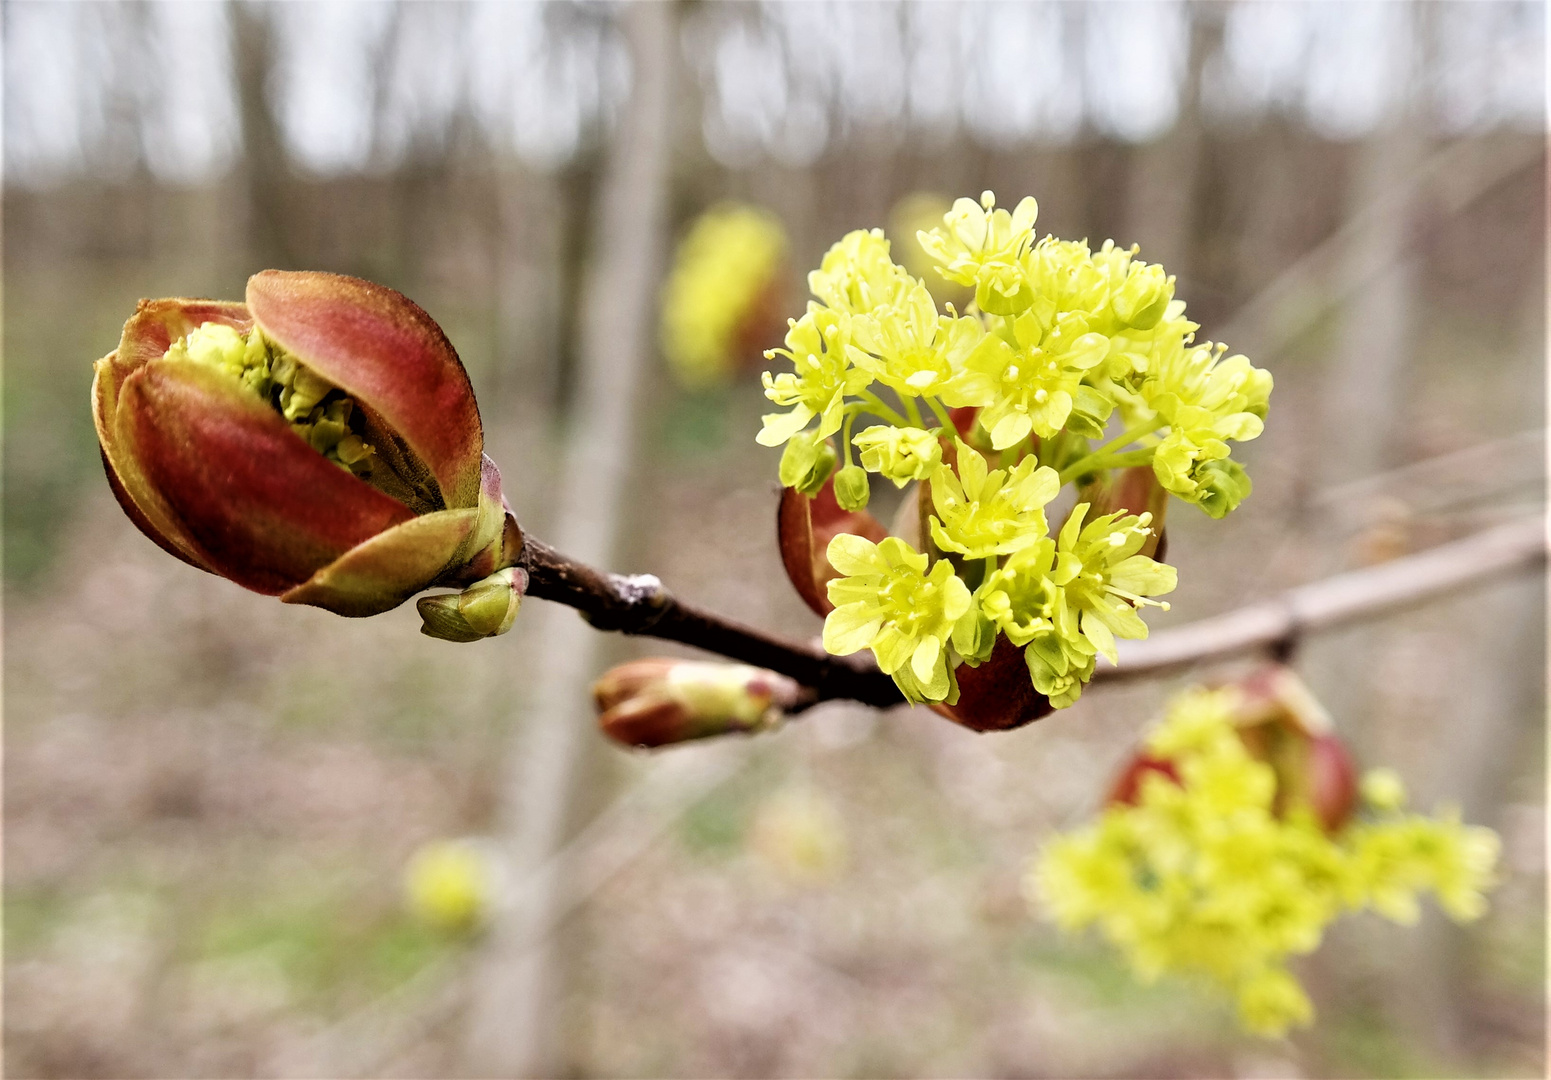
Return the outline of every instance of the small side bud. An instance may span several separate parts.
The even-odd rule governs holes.
[[[592,687],[601,729],[612,739],[630,746],[653,747],[724,734],[767,730],[778,725],[800,696],[801,688],[795,681],[772,671],[749,666],[651,657],[617,666],[604,674]]]
[[[778,474],[783,486],[796,489],[811,497],[817,495],[834,470],[838,457],[830,439],[817,437],[816,432],[800,432],[788,441],[779,465]]]
[[[423,620],[422,633],[432,637],[458,642],[470,642],[506,633],[514,625],[527,584],[527,574],[518,567],[508,567],[470,586],[460,593],[423,597],[417,601],[417,608]]]
[[[866,471],[859,466],[850,465],[841,469],[835,476],[834,489],[836,500],[839,506],[846,511],[857,511],[866,507],[870,498],[870,487]]]

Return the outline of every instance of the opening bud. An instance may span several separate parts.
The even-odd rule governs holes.
[[[841,469],[835,476],[834,490],[837,503],[845,511],[857,511],[866,507],[870,498],[870,487],[866,471],[859,466],[850,465]]]
[[[777,726],[800,697],[801,687],[793,680],[768,670],[750,666],[652,657],[627,663],[607,671],[592,687],[601,729],[614,740],[630,746],[653,747],[730,733],[763,731]]]
[[[834,470],[838,456],[830,440],[819,436],[815,430],[797,433],[788,441],[779,465],[778,474],[783,486],[797,489],[809,497],[817,495]]]
[[[1112,303],[1115,314],[1122,322],[1135,329],[1144,331],[1153,329],[1162,318],[1174,294],[1174,281],[1159,265],[1132,262],[1125,280],[1113,296]]]
[[[416,602],[423,621],[422,634],[454,642],[469,642],[506,633],[514,624],[528,581],[525,571],[516,567],[508,567],[475,583],[459,593],[423,597]]]

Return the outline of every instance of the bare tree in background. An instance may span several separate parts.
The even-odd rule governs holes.
[[[290,170],[288,151],[275,113],[271,89],[276,52],[272,6],[248,0],[227,0],[239,111],[242,155],[241,174],[246,202],[247,244],[250,258],[261,267],[291,268],[294,262],[287,238],[287,182]]]
[[[632,4],[621,17],[633,62],[633,90],[601,179],[597,226],[592,237],[574,419],[559,478],[553,532],[559,548],[594,565],[612,564],[625,485],[633,461],[635,403],[650,350],[654,292],[665,243],[677,14],[674,4]],[[542,605],[525,631],[537,654],[527,718],[511,751],[498,836],[525,886],[516,904],[496,922],[476,973],[465,1053],[466,1063],[482,1075],[555,1076],[561,1062],[556,1023],[564,982],[559,956],[546,934],[557,902],[556,881],[539,871],[562,843],[582,754],[593,737],[587,700],[577,692],[596,672],[599,637],[589,625],[558,605]]]

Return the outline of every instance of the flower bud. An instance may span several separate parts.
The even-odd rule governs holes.
[[[937,434],[918,428],[901,428],[880,425],[866,428],[852,440],[859,450],[862,463],[867,469],[877,472],[894,482],[896,487],[903,487],[909,482],[928,478],[942,458],[942,446]]]
[[[1195,470],[1192,477],[1198,488],[1191,498],[1213,519],[1222,519],[1240,504],[1251,492],[1252,484],[1243,466],[1230,458],[1201,463]]]
[[[1174,279],[1166,274],[1160,265],[1132,262],[1125,280],[1112,297],[1112,306],[1116,316],[1124,323],[1134,329],[1145,331],[1154,328],[1164,315],[1174,294]]]
[[[96,363],[93,391],[94,418],[108,480],[126,515],[154,542],[181,560],[262,593],[356,617],[383,612],[432,585],[463,586],[510,564],[521,546],[521,532],[505,504],[498,470],[482,453],[482,429],[470,382],[452,346],[426,312],[390,289],[354,278],[315,272],[265,271],[250,278],[243,303],[182,299],[144,300],[125,326],[118,349]]]
[[[870,487],[866,471],[859,466],[848,465],[835,474],[834,490],[836,501],[841,508],[849,512],[857,511],[866,507],[870,498]]]
[[[592,687],[601,730],[616,741],[632,746],[653,747],[729,733],[762,731],[777,726],[799,699],[802,690],[796,682],[778,673],[750,666],[652,657],[611,668]]]
[[[793,436],[787,443],[779,465],[778,475],[783,486],[795,489],[810,497],[818,493],[833,472],[838,456],[830,440],[819,436],[816,431],[805,431]]]
[[[514,624],[527,583],[527,574],[518,567],[508,567],[468,587],[460,593],[422,597],[416,603],[423,620],[422,633],[432,637],[458,642],[469,642],[506,633]]]

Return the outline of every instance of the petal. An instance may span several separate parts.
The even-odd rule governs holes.
[[[799,404],[789,413],[774,413],[763,416],[763,428],[756,436],[756,442],[760,445],[771,447],[782,445],[806,426],[815,413],[808,405]]]
[[[1081,630],[1099,652],[1113,663],[1119,663],[1114,637],[1109,628],[1093,611],[1085,611],[1081,618]]]
[[[935,637],[929,636],[919,641],[911,657],[911,669],[922,683],[930,683],[941,654],[941,642]]]
[[[1141,555],[1133,555],[1110,569],[1108,577],[1113,585],[1127,592],[1142,596],[1153,596],[1167,594],[1177,587],[1177,570],[1172,566],[1156,562],[1152,559]]]
[[[963,493],[968,500],[973,501],[987,497],[983,491],[988,475],[987,463],[984,457],[962,441],[957,441],[955,446],[957,471]]]
[[[439,327],[422,309],[396,291],[356,278],[318,272],[291,272],[267,270],[248,279],[247,304],[263,333],[378,416],[434,474],[448,509],[476,506],[481,476],[482,428],[471,384],[455,351]]]
[[[836,655],[847,655],[871,646],[882,624],[881,613],[876,605],[863,602],[857,602],[837,607],[826,616],[823,632],[823,645],[827,652]]]
[[[435,581],[463,549],[473,535],[481,515],[476,509],[441,511],[414,518],[366,540],[314,574],[309,580],[280,595],[283,602],[321,607],[343,616],[364,617],[390,610]]]
[[[993,449],[1002,450],[1014,446],[1028,436],[1032,428],[1032,422],[1026,413],[1010,412],[997,421],[991,432]]]
[[[873,650],[881,670],[891,674],[906,664],[912,656],[915,645],[914,641],[892,625],[886,625],[879,631],[872,644]]]
[[[842,532],[831,539],[826,550],[826,556],[830,564],[841,574],[847,576],[880,575],[887,572],[888,567],[880,555],[876,544],[861,536]]]
[[[197,363],[157,360],[141,367],[123,385],[116,420],[117,438],[126,459],[136,462],[146,486],[202,553],[210,569],[256,591],[275,594],[299,584],[361,542],[414,516],[409,510],[312,450],[269,405],[217,370]]]

